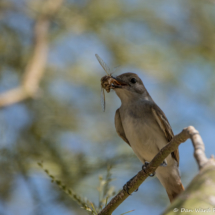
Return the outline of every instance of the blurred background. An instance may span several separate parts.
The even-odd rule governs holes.
[[[209,0],[163,0],[142,1],[138,0],[64,0],[0,0],[0,7],[0,143],[0,214],[9,215],[84,214],[88,214],[80,206],[54,184],[36,163],[42,161],[46,169],[58,179],[81,196],[87,198],[98,206],[99,198],[98,186],[101,182],[101,177],[106,175],[108,165],[112,165],[111,173],[114,180],[109,184],[117,191],[141,169],[141,164],[130,148],[116,133],[114,125],[114,113],[121,103],[113,91],[106,95],[106,112],[102,112],[100,97],[100,80],[105,73],[95,57],[96,52],[115,71],[114,75],[129,72],[138,73],[152,97],[165,113],[176,135],[185,127],[192,125],[200,132],[206,147],[207,157],[215,152],[214,138],[215,128],[215,0]],[[136,210],[130,214],[160,214],[169,203],[165,190],[156,178],[148,178],[141,186],[138,192],[129,197],[113,214],[118,215],[131,210]],[[185,188],[198,171],[193,155],[192,143],[188,141],[180,146],[180,170]]]

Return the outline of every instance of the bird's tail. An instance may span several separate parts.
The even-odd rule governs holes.
[[[181,181],[179,172],[177,167],[175,166],[169,166],[165,167],[159,167],[156,172],[157,177],[166,190],[167,193],[170,201],[171,203],[184,189],[184,187]]]
[[[166,191],[168,195],[170,202],[172,202],[183,190],[184,192],[184,187],[182,183],[179,184],[174,187],[174,189],[169,189],[169,187],[166,187]]]

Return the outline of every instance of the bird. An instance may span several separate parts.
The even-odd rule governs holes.
[[[115,92],[121,101],[121,106],[116,110],[115,117],[115,127],[118,134],[132,149],[136,155],[143,164],[150,162],[159,151],[173,138],[174,134],[167,118],[164,113],[154,101],[148,92],[142,81],[136,73],[124,73],[115,77],[112,76],[115,80],[111,87]],[[160,166],[156,169],[155,174],[160,182],[166,190],[168,196],[171,203],[184,189],[179,172],[179,153],[178,149],[168,155],[168,156]]]

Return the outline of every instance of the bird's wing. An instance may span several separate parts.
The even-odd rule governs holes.
[[[120,115],[119,109],[117,109],[115,115],[115,127],[118,134],[130,147],[130,144],[127,138],[126,137],[122,124],[121,120]]]
[[[161,109],[154,103],[151,108],[153,114],[156,120],[162,131],[163,131],[168,142],[170,142],[174,135],[174,134],[170,125],[165,115]],[[179,153],[178,149],[176,150],[175,151],[171,153],[172,157],[176,160],[178,165],[179,165]]]

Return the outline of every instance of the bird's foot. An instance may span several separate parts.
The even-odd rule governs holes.
[[[145,173],[145,170],[149,164],[149,162],[145,161],[145,164],[142,165],[142,169]],[[150,177],[153,177],[155,174],[155,172],[151,173],[153,174],[149,174]]]
[[[129,185],[133,179],[136,175],[133,177],[127,182],[126,183],[123,187],[123,190],[129,194],[130,196],[131,194],[129,192]],[[137,192],[138,191],[138,187],[137,189],[133,192]]]
[[[165,167],[166,165],[167,167],[167,163],[165,159],[160,165],[161,166]]]

